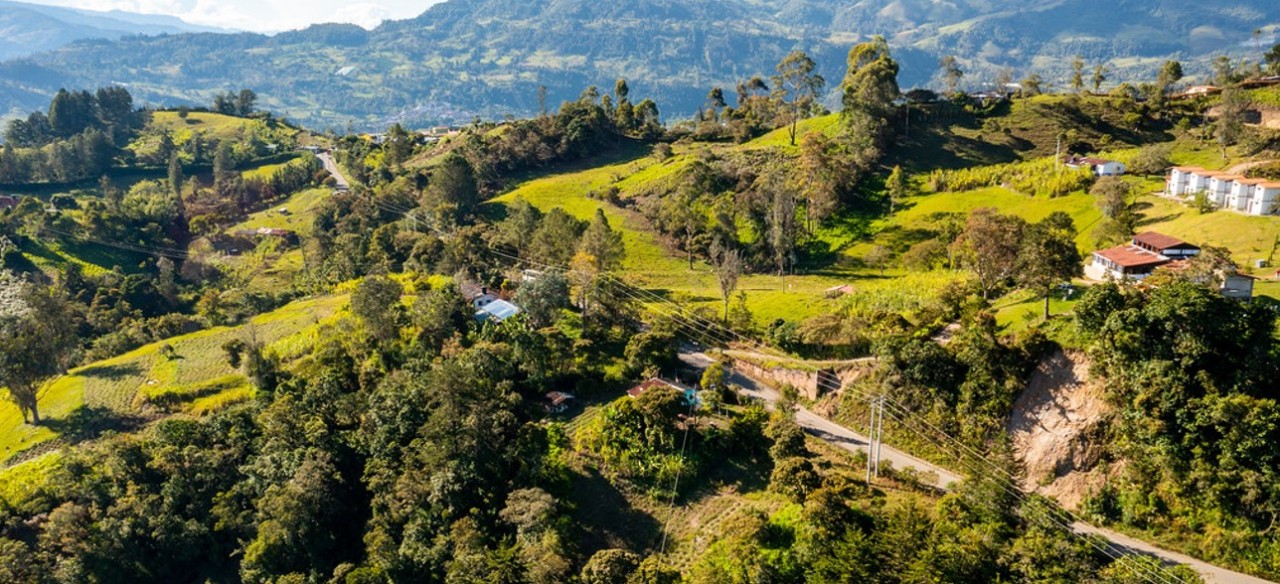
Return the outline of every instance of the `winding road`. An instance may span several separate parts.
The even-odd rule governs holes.
[[[350,183],[342,173],[340,168],[333,157],[331,151],[322,151],[317,154],[317,158],[322,162],[324,169],[335,179],[335,190],[340,191],[346,191],[350,189]]]
[[[1077,534],[1100,536],[1107,541],[1112,552],[1125,555],[1141,554],[1155,557],[1167,564],[1184,564],[1195,570],[1207,584],[1277,584],[1270,581],[1225,569],[1179,553],[1171,552],[1134,538],[1082,522],[1075,522],[1070,526]],[[796,421],[806,432],[837,447],[850,452],[866,452],[869,439],[864,436],[802,407],[796,412]],[[886,444],[881,445],[881,459],[889,461],[898,469],[912,467],[919,471],[932,473],[936,476],[935,487],[945,490],[953,483],[960,481],[963,477],[952,471],[910,455]],[[760,382],[733,370],[728,381],[742,387],[742,393],[771,406],[782,397],[777,391],[765,383]],[[680,361],[701,371],[716,360],[702,352],[686,348],[680,352]]]

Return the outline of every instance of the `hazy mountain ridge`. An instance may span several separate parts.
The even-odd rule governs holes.
[[[843,74],[845,54],[852,43],[875,34],[886,35],[903,65],[901,80],[906,87],[930,82],[942,54],[957,54],[968,73],[966,84],[979,85],[1007,66],[1020,77],[1035,69],[1051,82],[1063,82],[1071,55],[1082,54],[1089,63],[1111,62],[1113,79],[1150,77],[1161,60],[1174,57],[1187,61],[1192,75],[1221,51],[1244,57],[1253,30],[1264,29],[1261,40],[1272,39],[1280,19],[1280,4],[1262,0],[1210,0],[1191,6],[1165,0],[1065,1],[1028,9],[1018,0],[835,0],[713,0],[695,3],[660,0],[608,3],[589,0],[536,0],[517,4],[498,0],[449,0],[412,19],[388,22],[370,32],[351,25],[322,25],[278,35],[192,35],[81,42],[16,63],[0,64],[0,107],[30,108],[61,86],[90,87],[123,80],[131,83],[140,99],[160,104],[205,103],[217,92],[240,87],[254,87],[267,107],[314,125],[354,123],[371,128],[396,120],[419,124],[512,114],[525,115],[537,110],[537,86],[548,86],[551,107],[591,84],[609,87],[618,76],[630,79],[636,94],[655,97],[668,116],[688,116],[713,84],[732,89],[737,81],[755,74],[770,75],[776,62],[790,50],[802,48],[815,57],[833,88]]]
[[[0,0],[0,59],[11,59],[57,48],[78,40],[95,38],[116,39],[131,35],[179,34],[193,32],[226,32],[216,28],[193,25],[171,16],[135,14],[121,11],[99,12]]]

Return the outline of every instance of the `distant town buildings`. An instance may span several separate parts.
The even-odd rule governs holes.
[[[1251,179],[1244,176],[1190,166],[1173,167],[1169,173],[1166,183],[1166,194],[1172,197],[1191,200],[1202,193],[1209,204],[1217,208],[1230,210],[1252,215],[1271,215],[1277,212],[1277,202],[1280,198],[1280,182],[1261,179]]]

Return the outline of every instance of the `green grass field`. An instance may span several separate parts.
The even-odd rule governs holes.
[[[301,191],[290,195],[286,200],[276,203],[270,208],[252,214],[245,220],[228,228],[225,232],[232,233],[242,230],[265,228],[287,229],[307,237],[311,232],[315,211],[331,196],[331,189],[315,188]],[[287,213],[280,212],[286,208]]]
[[[149,126],[158,130],[168,130],[174,134],[176,140],[185,133],[189,134],[195,131],[204,132],[207,137],[219,140],[235,138],[240,131],[249,124],[259,123],[255,120],[206,112],[189,112],[187,119],[182,119],[176,111],[161,111],[153,113]]]
[[[1228,249],[1234,261],[1247,270],[1251,270],[1254,261],[1261,259],[1274,263],[1280,257],[1276,256],[1277,244],[1280,240],[1280,217],[1258,217],[1222,210],[1202,214],[1178,202],[1154,196],[1142,196],[1139,201],[1144,217],[1140,229],[1156,231],[1180,238],[1201,246],[1211,245]],[[1258,276],[1274,274],[1274,269],[1252,270]]]
[[[12,506],[20,505],[35,492],[38,487],[46,482],[50,474],[60,465],[63,456],[58,452],[51,452],[11,467],[0,469],[0,503],[6,503]]]
[[[118,266],[125,273],[137,273],[139,264],[149,259],[145,255],[94,244],[51,242],[41,242],[25,239],[18,246],[25,257],[47,275],[52,276],[69,263],[79,264],[86,275],[95,276],[109,272]]]
[[[977,208],[993,207],[1003,213],[1016,215],[1030,222],[1040,221],[1052,213],[1062,211],[1072,217],[1078,231],[1077,244],[1082,252],[1091,251],[1094,239],[1093,233],[1101,221],[1103,213],[1096,207],[1094,196],[1081,192],[1055,198],[1035,197],[1019,194],[1001,187],[992,187],[967,192],[930,194],[909,198],[900,210],[892,216],[876,221],[873,228],[876,232],[875,241],[850,248],[850,254],[860,257],[874,244],[885,245],[896,250],[905,249],[937,228],[939,222],[951,214],[967,215]]]
[[[618,178],[645,171],[658,164],[655,159],[645,157],[580,171],[533,179],[496,199],[494,203],[508,204],[518,197],[545,211],[558,206],[579,219],[590,219],[598,209],[603,209],[612,226],[621,231],[627,254],[621,271],[629,282],[663,296],[679,295],[697,306],[720,312],[723,306],[715,277],[708,265],[697,261],[691,271],[685,259],[665,249],[642,216],[586,196],[588,192],[604,190]],[[783,278],[768,274],[749,274],[740,280],[738,290],[747,292],[749,309],[761,324],[780,318],[798,320],[835,310],[839,301],[825,299],[824,290],[846,284],[878,291],[899,286],[874,272],[843,267],[828,267]],[[662,175],[650,172],[650,178]]]
[[[9,402],[0,403],[0,464],[27,449],[61,436],[76,439],[95,434],[103,429],[130,427],[149,418],[169,412],[207,413],[216,407],[249,398],[246,380],[227,364],[221,347],[226,341],[254,334],[261,342],[286,346],[294,342],[290,337],[314,334],[312,326],[335,314],[347,302],[347,297],[340,295],[296,302],[272,312],[255,317],[243,326],[213,328],[147,345],[125,354],[78,368],[49,384],[42,390],[39,403],[44,424],[37,426],[23,424],[19,410]],[[163,345],[173,346],[176,359],[167,359],[160,352]]]

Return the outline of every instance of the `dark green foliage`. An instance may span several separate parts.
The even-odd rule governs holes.
[[[1088,333],[1097,333],[1101,330],[1113,313],[1117,312],[1125,306],[1125,299],[1119,285],[1115,283],[1104,283],[1088,288],[1074,308],[1073,313],[1081,329]]]
[[[1044,318],[1049,319],[1049,301],[1055,287],[1069,282],[1083,273],[1083,260],[1075,244],[1076,232],[1074,222],[1068,214],[1059,211],[1028,227],[1023,237],[1017,260],[1017,279],[1020,284],[1037,292],[1044,300]]]
[[[1113,450],[1133,463],[1114,493],[1100,493],[1093,510],[1105,517],[1156,530],[1171,529],[1186,534],[1180,524],[1193,512],[1218,528],[1235,530],[1243,545],[1236,549],[1215,549],[1210,559],[1233,562],[1264,574],[1276,574],[1275,549],[1262,534],[1280,513],[1279,480],[1280,451],[1275,446],[1280,435],[1280,407],[1275,400],[1274,381],[1278,375],[1275,313],[1259,304],[1242,304],[1223,297],[1213,289],[1191,281],[1174,279],[1146,292],[1122,297],[1106,287],[1086,294],[1087,304],[1079,319],[1082,328],[1096,331],[1092,352],[1097,370],[1107,378],[1108,398],[1119,407]]]
[[[397,336],[404,309],[401,300],[403,288],[399,283],[384,276],[371,276],[364,279],[356,288],[351,297],[352,312],[363,320],[366,328],[376,338],[382,341],[388,341]]]
[[[628,584],[629,578],[638,568],[642,558],[638,555],[630,551],[618,549],[608,549],[600,551],[593,555],[583,568],[580,578],[581,584]]]

